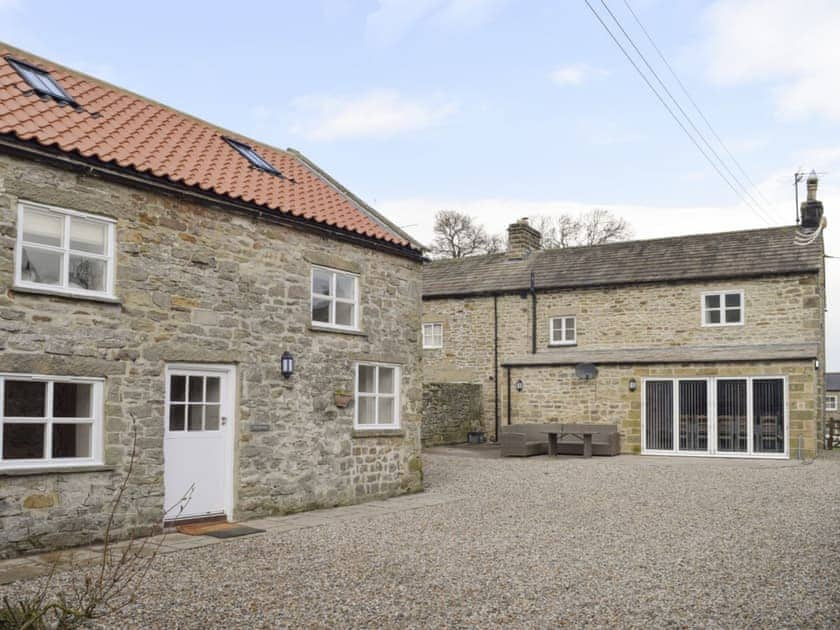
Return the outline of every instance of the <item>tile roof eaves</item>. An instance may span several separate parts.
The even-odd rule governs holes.
[[[197,186],[189,186],[182,181],[163,175],[158,175],[150,169],[146,172],[142,172],[133,167],[126,167],[119,164],[114,160],[105,161],[95,155],[87,156],[75,149],[69,151],[63,150],[56,144],[45,145],[32,138],[22,138],[13,130],[2,135],[16,139],[15,145],[36,145],[44,149],[59,152],[60,156],[49,155],[50,158],[60,160],[66,167],[67,161],[82,166],[76,159],[94,160],[107,169],[111,174],[141,182],[147,185],[154,185],[167,182],[184,189],[178,192],[188,193],[191,188],[195,192],[212,195],[219,203],[245,204],[248,210],[257,212],[260,216],[265,215],[291,216],[293,221],[299,226],[323,224],[338,237],[345,235],[352,242],[359,244],[359,239],[374,249],[381,248],[390,253],[402,256],[419,262],[422,258],[421,252],[395,240],[387,240],[376,235],[369,235],[357,230],[340,229],[324,221],[305,217],[301,214],[242,201],[228,194],[221,194],[213,189],[202,190]],[[130,171],[140,177],[134,177],[124,171]],[[31,149],[26,149],[26,153],[31,155]]]

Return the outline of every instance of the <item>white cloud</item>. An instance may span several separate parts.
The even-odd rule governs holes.
[[[297,99],[294,104],[301,121],[292,127],[292,132],[315,140],[326,141],[359,138],[383,138],[436,126],[457,111],[457,104],[440,97],[424,99],[414,99],[403,96],[395,90],[380,89],[370,91],[362,95],[345,97],[325,96],[308,96]]]
[[[555,84],[566,86],[579,85],[586,81],[596,77],[606,76],[608,73],[604,70],[592,67],[586,64],[579,63],[561,66],[552,71],[550,78]]]
[[[717,0],[707,11],[705,18],[707,37],[704,48],[710,77],[719,84],[730,85],[765,82],[771,86],[778,113],[784,118],[800,118],[816,114],[835,121],[840,119],[840,48],[837,44],[837,34],[840,30],[840,4],[835,0]]]
[[[474,27],[483,23],[493,16],[504,0],[378,0],[378,8],[367,16],[367,37],[378,44],[390,44],[397,41],[418,24],[422,22],[431,22],[440,26],[453,27]]]

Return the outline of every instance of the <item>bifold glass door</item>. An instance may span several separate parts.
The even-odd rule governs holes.
[[[662,452],[719,455],[783,455],[786,451],[786,427],[785,382],[783,378],[751,378],[647,379],[643,389],[644,429],[643,434],[645,452]]]

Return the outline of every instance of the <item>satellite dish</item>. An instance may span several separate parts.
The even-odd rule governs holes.
[[[593,364],[589,363],[582,363],[575,366],[575,372],[578,377],[586,380],[590,380],[596,377],[598,373],[597,367]]]

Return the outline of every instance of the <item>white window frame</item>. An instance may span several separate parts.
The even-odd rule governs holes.
[[[554,316],[549,319],[549,345],[552,346],[577,345],[577,327],[576,316],[572,315],[566,315],[562,316]],[[567,335],[568,328],[566,323],[568,319],[572,319],[574,322],[574,339],[568,340]],[[561,334],[559,340],[555,336],[554,321],[561,320]]]
[[[443,348],[443,324],[440,322],[431,322],[429,323],[423,323],[422,328],[422,343],[424,349],[439,349]],[[435,333],[435,327],[438,327],[440,331],[439,338],[439,343],[434,343]],[[427,335],[427,330],[432,329],[431,334]]]
[[[369,362],[357,362],[354,367],[354,395],[355,399],[354,410],[354,428],[361,431],[370,430],[376,431],[378,430],[397,429],[401,428],[401,371],[400,366],[393,364]],[[359,370],[361,366],[375,367],[375,393],[359,393]],[[393,397],[394,403],[394,418],[392,424],[382,424],[378,422],[379,409],[378,400],[384,397]],[[359,418],[360,398],[374,398],[375,418],[376,422],[372,424],[359,424]],[[394,393],[383,395],[379,393],[379,368],[389,368],[394,370]]]
[[[710,291],[701,293],[701,307],[700,311],[701,323],[702,327],[742,326],[745,322],[745,309],[744,290],[740,289],[733,289],[731,290],[722,290]],[[739,311],[740,319],[738,322],[725,322],[726,316],[725,296],[738,293],[740,301]],[[721,306],[718,308],[706,308],[706,296],[719,296]],[[707,323],[706,318],[706,313],[713,311],[719,311],[721,323]]]
[[[827,411],[838,411],[838,398],[840,398],[837,394],[827,394],[825,398],[826,398],[825,409]]]
[[[51,468],[58,469],[92,465],[101,465],[103,461],[103,427],[104,379],[96,378],[8,373],[0,373],[0,470],[11,470]],[[6,380],[42,382],[46,383],[45,402],[45,416],[36,418],[9,418],[7,422],[17,424],[44,424],[44,458],[3,460],[3,426],[7,420],[4,415],[5,385]],[[75,383],[92,385],[91,415],[89,419],[53,418],[53,397],[54,383]],[[91,457],[52,458],[52,428],[53,424],[91,424]]]
[[[83,298],[115,299],[114,291],[116,275],[116,221],[111,218],[81,212],[69,209],[22,200],[18,202],[17,231],[15,257],[14,287],[47,293],[54,293]],[[63,254],[61,284],[49,284],[26,281],[22,279],[22,258],[24,245]],[[25,243],[23,239],[24,214],[27,210],[54,215],[64,219],[62,246],[54,246],[35,243]],[[90,258],[105,261],[106,268],[105,291],[86,290],[69,286],[69,259],[71,252]],[[102,254],[71,250],[69,246],[71,217],[104,224],[106,228],[106,252]]]
[[[641,454],[693,457],[746,458],[771,459],[789,459],[790,425],[790,408],[791,404],[788,377],[784,375],[773,374],[769,375],[698,377],[659,377],[653,376],[642,378],[641,389]],[[784,410],[784,452],[778,453],[754,452],[753,385],[754,380],[779,380],[783,382]],[[745,452],[717,451],[717,381],[747,381],[747,448]],[[707,451],[679,451],[679,381],[707,381],[707,408],[708,412],[707,425],[708,436],[707,443]],[[646,445],[646,383],[649,381],[661,382],[668,381],[673,383],[673,448],[669,450],[661,449],[648,449]]]
[[[323,266],[313,265],[310,274],[310,322],[313,327],[330,328],[341,330],[360,331],[359,315],[360,289],[360,274]],[[352,300],[336,297],[336,278],[338,274],[354,278],[354,296]],[[349,326],[335,323],[335,302],[353,303],[353,318],[354,324]],[[331,274],[330,281],[330,287],[331,295],[316,294],[313,288],[315,271],[325,272]],[[313,314],[314,301],[316,297],[330,301],[329,322],[314,321]]]

